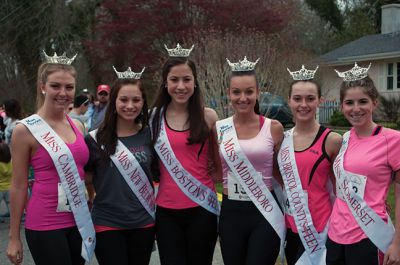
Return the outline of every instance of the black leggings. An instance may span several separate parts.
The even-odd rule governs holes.
[[[301,257],[305,250],[298,233],[294,233],[290,228],[287,229],[286,238],[285,254],[286,260],[288,265],[294,265],[300,257]]]
[[[150,228],[145,228],[121,230],[113,230],[96,233],[96,240],[97,240],[95,252],[99,265],[126,265],[130,264],[141,265],[148,265],[150,260],[152,250],[154,242],[155,232],[155,227],[148,227]]]
[[[327,249],[327,253],[326,262],[327,265],[360,265],[358,264],[367,265],[377,265],[382,264],[383,260],[383,253],[367,238],[360,241],[356,243],[346,245],[337,243],[333,241],[328,237],[326,245]]]
[[[157,243],[159,250],[160,260],[162,265],[211,265],[217,237],[217,216],[201,207],[197,207],[185,209],[169,209],[158,206],[156,212],[156,233]]]
[[[86,262],[81,256],[81,251],[82,239],[77,228],[75,226],[70,228],[66,228],[47,231],[37,231],[25,229],[26,238],[31,254],[36,265],[82,265]]]
[[[229,200],[225,194],[223,197],[219,227],[221,248],[223,260],[225,265],[261,265],[275,264],[280,248],[280,238],[272,227],[265,219],[256,207],[251,201],[243,201]]]

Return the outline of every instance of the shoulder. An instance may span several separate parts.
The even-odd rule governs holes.
[[[12,139],[18,139],[18,141],[12,140],[12,144],[13,148],[16,146],[27,147],[31,147],[35,144],[36,140],[33,136],[29,130],[24,124],[20,123],[18,123],[13,130]]]
[[[93,150],[97,151],[98,147],[97,143],[93,137],[92,137],[90,133],[88,133],[84,138],[86,144],[90,152],[91,151],[95,151]]]
[[[283,126],[279,121],[272,119],[271,120],[271,134],[283,134],[284,130]]]
[[[384,127],[383,128],[382,133],[386,136],[395,138],[399,138],[400,136],[400,131],[399,131],[392,129]]]
[[[83,134],[84,134],[84,130],[85,130],[83,123],[79,119],[75,118],[71,118],[71,120],[79,131]]]
[[[205,107],[204,110],[204,114],[206,123],[207,123],[210,128],[214,126],[214,125],[218,119],[218,116],[215,110],[211,109],[212,108]]]
[[[395,144],[397,148],[400,141],[400,131],[399,131],[392,129],[387,128],[383,128],[382,133],[386,139],[388,143],[388,145]]]
[[[28,136],[32,136],[32,135],[29,130],[24,124],[20,123],[18,123],[15,127],[13,131],[13,135],[16,137],[20,138]]]
[[[282,142],[283,138],[284,129],[282,125],[279,121],[272,119],[271,120],[271,128],[270,130],[272,138],[275,144],[279,144]]]
[[[331,131],[327,136],[325,144],[326,151],[329,153],[338,153],[341,147],[342,143],[342,136],[339,134],[335,132]]]

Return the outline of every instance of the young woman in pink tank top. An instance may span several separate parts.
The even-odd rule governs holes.
[[[345,117],[353,126],[349,132],[349,136],[344,153],[338,156],[335,162],[342,160],[343,170],[335,171],[338,186],[341,188],[333,207],[328,234],[327,249],[327,265],[339,264],[350,265],[363,264],[367,265],[400,264],[400,155],[399,151],[400,141],[400,131],[385,128],[376,124],[373,120],[373,114],[378,104],[379,94],[372,79],[367,74],[369,68],[358,67],[356,63],[351,70],[338,74],[343,80],[340,90],[341,109]],[[386,226],[390,217],[387,210],[386,200],[391,183],[395,189],[395,232],[390,225]],[[369,211],[361,206],[366,203]],[[351,187],[352,192],[341,192],[345,189],[348,191]],[[344,175],[348,184],[343,183]],[[346,196],[351,203],[346,203]],[[367,229],[373,230],[371,234]],[[386,235],[382,239],[380,235]],[[373,225],[382,222],[377,226]]]
[[[156,236],[160,257],[161,265],[204,265],[211,264],[217,237],[217,215],[197,203],[195,192],[191,196],[184,193],[186,187],[193,187],[193,181],[198,181],[210,191],[215,193],[213,178],[218,179],[218,173],[209,173],[210,161],[219,162],[215,133],[212,129],[217,119],[217,115],[214,110],[204,107],[202,92],[197,80],[195,63],[187,58],[188,54],[171,55],[164,65],[162,72],[162,83],[160,87],[150,116],[154,142],[157,151],[157,140],[168,141],[172,150],[163,148],[163,153],[167,161],[163,162],[159,153],[160,181],[156,202],[157,206],[156,213]],[[172,152],[184,169],[190,174],[190,178],[182,178],[180,173],[179,181],[185,183],[183,187],[178,185],[175,175],[172,177],[168,168]],[[182,172],[181,168],[175,168],[171,172]],[[161,138],[162,127],[166,137]],[[183,50],[175,49],[179,52]]]
[[[296,72],[290,72],[294,80],[290,85],[289,92],[288,103],[294,118],[295,126],[293,129],[293,142],[295,154],[295,158],[302,189],[303,189],[313,224],[317,233],[322,233],[325,229],[332,209],[332,205],[330,196],[333,191],[334,176],[332,170],[332,163],[339,151],[341,145],[342,139],[340,135],[320,125],[315,118],[317,109],[321,101],[321,92],[320,85],[313,80],[313,76],[305,76],[295,75]],[[299,230],[296,225],[293,214],[290,210],[289,200],[287,199],[285,203],[285,217],[287,228],[285,254],[288,265],[294,265],[303,254],[305,250],[299,235]]]
[[[22,264],[23,252],[20,231],[21,218],[26,204],[25,231],[27,242],[35,264],[84,264],[85,260],[81,256],[82,239],[75,222],[72,212],[59,210],[58,187],[60,180],[53,162],[49,154],[39,143],[24,124],[18,124],[14,129],[12,138],[13,178],[10,192],[11,196],[11,202],[10,239],[8,245],[7,254],[12,264]],[[37,97],[37,113],[55,132],[65,143],[72,153],[81,179],[85,176],[83,168],[88,159],[89,153],[82,134],[83,128],[79,121],[72,121],[66,114],[66,109],[73,100],[75,92],[76,72],[72,65],[59,63],[44,63],[39,67],[38,74]],[[31,164],[35,173],[35,182],[32,195],[27,204],[28,184],[28,171]]]
[[[264,264],[275,264],[280,248],[280,238],[274,228],[245,191],[240,181],[226,161],[221,149],[225,147],[223,133],[219,132],[220,155],[223,171],[223,181],[224,185],[219,226],[220,241],[223,260],[225,265]],[[227,94],[234,112],[233,116],[217,123],[220,131],[220,125],[231,119],[238,139],[238,147],[258,174],[252,176],[253,180],[263,182],[259,187],[266,193],[272,194],[272,199],[276,199],[272,184],[274,155],[278,149],[283,137],[283,127],[278,121],[265,118],[260,114],[258,99],[260,92],[258,81],[254,70],[255,62],[252,69],[236,69],[234,65],[242,65],[238,63],[232,64],[228,61],[232,68],[232,72],[228,82]],[[282,217],[282,211],[277,207],[280,216]],[[280,225],[284,227],[283,217]]]

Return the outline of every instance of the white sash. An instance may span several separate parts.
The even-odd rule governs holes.
[[[155,144],[155,149],[160,159],[171,176],[178,186],[190,199],[198,204],[207,210],[214,214],[219,215],[219,206],[218,199],[216,193],[193,176],[185,169],[176,157],[173,151],[168,138],[166,134],[164,119],[162,115],[159,136]]]
[[[395,231],[389,215],[388,218],[388,223],[382,220],[380,216],[372,209],[368,205],[351,187],[351,183],[350,180],[353,173],[349,172],[344,169],[344,155],[348,147],[350,136],[350,132],[346,132],[343,137],[342,145],[333,167],[337,183],[340,187],[343,193],[345,201],[355,219],[360,227],[372,242],[385,254],[392,241]]]
[[[64,142],[44,120],[39,115],[35,114],[19,122],[26,126],[35,138],[46,150],[52,159],[59,176],[62,185],[70,205],[78,229],[83,240],[82,245],[81,254],[84,259],[89,262],[92,258],[95,246],[95,232],[91,217],[85,196],[85,188],[80,178],[78,170],[73,156],[66,144]]]
[[[286,131],[284,135],[285,136],[278,154],[278,159],[279,167],[285,186],[286,193],[289,200],[289,206],[294,218],[298,233],[304,247],[305,251],[296,263],[297,264],[314,264],[312,265],[326,264],[326,249],[325,245],[327,237],[327,225],[323,232],[319,234],[315,229],[309,209],[305,193],[302,187],[300,177],[298,171],[294,153],[293,134],[293,128],[290,131]]]
[[[233,117],[216,122],[218,137],[220,144],[220,150],[225,160],[231,171],[244,189],[252,201],[264,217],[271,225],[278,235],[282,246],[285,239],[286,229],[284,217],[275,199],[262,179],[254,176],[259,175],[244,153],[242,152],[236,133],[233,122]]]
[[[155,219],[155,205],[154,192],[146,174],[139,163],[136,158],[124,144],[119,140],[118,140],[115,154],[109,156],[113,162],[128,185],[134,194],[139,200],[142,205],[153,219]],[[90,136],[97,142],[96,136],[97,132],[97,128],[96,130],[89,132]]]

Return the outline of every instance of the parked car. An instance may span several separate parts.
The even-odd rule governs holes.
[[[260,113],[269,118],[278,120],[285,127],[289,125],[294,125],[293,118],[292,114],[287,103],[284,98],[278,95],[267,92],[261,92],[259,103],[260,107]]]

